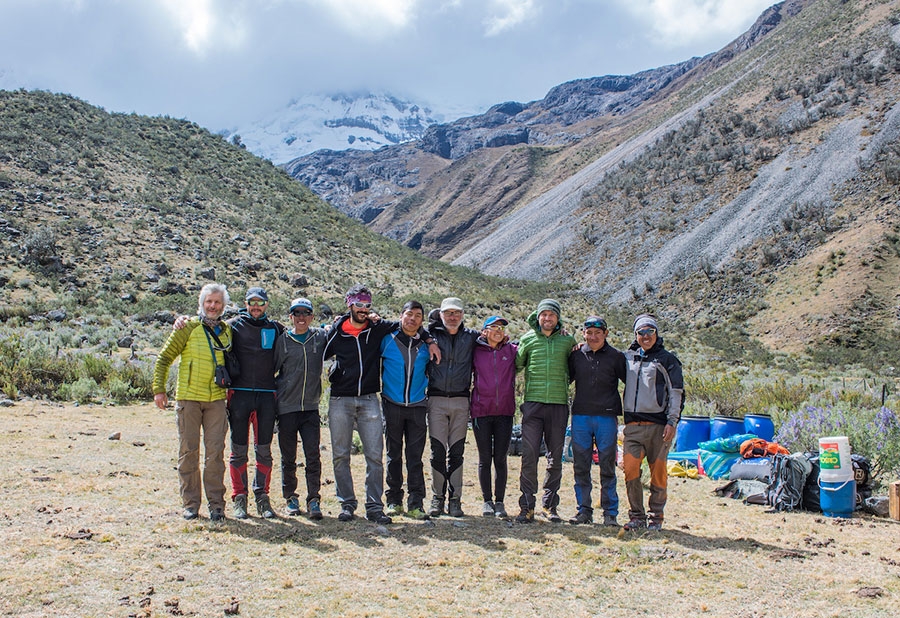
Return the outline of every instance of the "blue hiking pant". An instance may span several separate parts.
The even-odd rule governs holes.
[[[573,455],[574,488],[579,512],[593,513],[591,472],[593,445],[597,445],[600,473],[601,495],[600,504],[604,514],[614,517],[618,515],[618,498],[616,490],[616,454],[618,422],[616,416],[571,415],[571,440]]]

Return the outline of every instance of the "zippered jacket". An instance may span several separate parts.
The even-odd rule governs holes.
[[[467,328],[461,323],[460,328],[455,335],[451,335],[444,326],[442,321],[438,319],[429,323],[428,332],[436,341],[441,352],[441,360],[439,364],[429,363],[428,368],[428,393],[429,397],[441,396],[446,397],[469,397],[472,377],[472,357],[476,341],[480,335],[479,331]]]
[[[255,319],[243,310],[236,318],[229,320],[233,333],[234,350],[241,367],[240,375],[233,382],[231,389],[274,392],[276,388],[275,381],[274,349],[276,341],[284,330],[283,325],[266,317]]]
[[[518,348],[515,344],[505,342],[495,349],[482,337],[479,337],[473,354],[473,384],[470,401],[471,418],[477,418],[487,416],[513,416],[515,412],[515,382],[516,370],[515,361]]]
[[[398,329],[382,339],[381,346],[382,374],[382,396],[397,405],[404,406],[422,405],[426,398],[426,388],[427,384],[426,367],[429,361],[429,351],[421,337],[410,337]]]
[[[551,336],[544,335],[540,328],[535,310],[528,318],[528,322],[532,329],[523,335],[520,340],[516,360],[517,371],[524,370],[525,382],[525,401],[549,404],[568,404],[568,357],[576,342],[574,336],[561,334],[562,322],[560,321]]]
[[[382,320],[375,324],[369,321],[363,330],[356,336],[345,333],[342,327],[343,323],[350,319],[349,314],[344,314],[336,322],[328,334],[324,355],[324,360],[335,359],[329,371],[329,379],[331,383],[331,395],[350,397],[366,395],[379,392],[381,386],[380,365],[382,340],[399,325],[395,322]]]
[[[182,329],[172,331],[157,358],[154,370],[153,387],[154,394],[165,393],[169,368],[180,355],[175,400],[209,402],[226,399],[227,392],[213,383],[216,364],[224,365],[224,352],[215,349],[216,345],[213,340],[213,346],[216,360],[214,364],[208,341],[199,318],[195,316],[189,320]],[[232,343],[232,331],[227,323],[222,322],[217,336],[224,347],[229,348]]]
[[[608,342],[595,352],[586,343],[569,355],[569,379],[575,382],[575,393],[572,409],[572,415],[609,416],[617,416],[622,414],[622,401],[619,391],[619,383],[626,383],[626,362],[624,354],[612,346]]]
[[[274,349],[275,359],[277,405],[279,414],[318,409],[322,391],[323,356],[327,337],[324,329],[310,328],[303,343],[293,337],[291,331],[285,330],[277,341]]]
[[[627,365],[626,387],[623,398],[624,414],[624,422],[652,422],[663,425],[667,424],[677,426],[684,404],[684,387],[682,366],[678,358],[672,353],[664,349],[662,337],[658,337],[657,341],[651,349],[645,353],[635,341],[625,353]]]

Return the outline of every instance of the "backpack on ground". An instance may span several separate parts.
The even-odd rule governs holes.
[[[776,512],[799,510],[803,505],[803,493],[806,480],[811,471],[812,467],[805,454],[799,453],[790,455],[776,455],[773,464],[773,474],[774,478],[767,491],[768,495],[768,502]]]

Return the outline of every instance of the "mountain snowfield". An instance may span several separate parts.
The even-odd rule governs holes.
[[[387,145],[394,145],[420,138],[428,126],[453,120],[469,113],[474,114],[478,110],[435,110],[427,105],[404,100],[386,93],[367,93],[361,94],[305,95],[292,101],[285,107],[259,120],[237,128],[226,137],[230,140],[237,135],[249,151],[276,164],[282,164],[320,149],[338,150],[355,149],[372,151]]]

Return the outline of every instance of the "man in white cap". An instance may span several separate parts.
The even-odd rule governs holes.
[[[633,326],[635,340],[625,353],[627,365],[625,393],[623,397],[624,419],[624,474],[629,507],[629,520],[624,526],[626,530],[650,529],[659,531],[662,527],[667,496],[667,456],[684,404],[684,389],[682,367],[678,357],[664,348],[655,316],[647,313],[637,316]],[[641,480],[641,462],[646,457],[650,471],[649,521],[644,507]]]
[[[472,376],[472,362],[473,352],[480,332],[464,327],[464,305],[458,297],[447,297],[441,303],[439,318],[435,317],[428,325],[428,332],[436,341],[440,350],[440,363],[431,362],[428,366],[428,422],[432,455],[431,459],[432,475],[432,499],[429,516],[437,517],[444,513],[445,498],[449,498],[446,513],[453,517],[462,517],[461,499],[464,450],[469,418],[469,399]]]
[[[306,505],[309,518],[317,521],[323,517],[320,505],[321,497],[320,417],[319,404],[322,391],[323,356],[327,337],[325,329],[311,327],[314,317],[312,302],[305,298],[297,298],[292,301],[288,312],[293,328],[282,333],[275,345],[275,361],[278,420],[278,439],[281,455],[282,493],[286,501],[287,515],[299,515],[301,511],[297,489],[297,457],[298,437],[302,444],[305,459]]]

